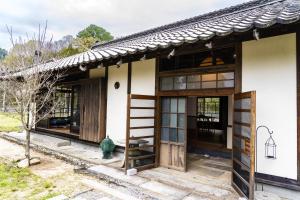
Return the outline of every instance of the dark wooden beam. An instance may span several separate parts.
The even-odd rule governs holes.
[[[127,94],[131,94],[131,86],[132,72],[132,62],[128,62],[128,72],[127,87]]]
[[[235,93],[239,93],[242,92],[242,44],[243,43],[240,42],[236,43],[235,48],[236,59],[235,68]]]
[[[161,55],[157,54],[155,62],[155,95],[157,99],[156,101],[155,120],[155,147],[156,145],[155,154],[156,154],[155,159],[155,167],[158,167],[160,163],[160,137],[161,139],[160,132],[160,97],[158,96],[160,87],[159,74],[159,64],[160,56]]]

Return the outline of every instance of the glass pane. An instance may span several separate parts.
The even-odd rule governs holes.
[[[211,88],[216,88],[216,81],[212,81],[210,82],[202,82],[202,88],[206,89]]]
[[[234,124],[234,134],[237,135],[241,135],[245,137],[250,138],[251,133],[251,129],[248,127],[236,124]]]
[[[176,98],[172,98],[171,101],[171,113],[177,113],[177,99]]]
[[[186,77],[184,76],[177,76],[179,77],[174,77],[174,88],[175,90],[186,89]]]
[[[216,79],[216,74],[204,74],[206,75],[202,75],[202,81],[215,81]]]
[[[185,114],[178,114],[178,127],[180,128],[184,128],[185,126]]]
[[[249,125],[251,122],[251,116],[250,112],[235,112],[234,114],[234,118],[236,122],[248,123]]]
[[[251,109],[251,100],[252,99],[249,98],[245,99],[235,100],[234,104],[234,108],[239,109]]]
[[[170,127],[176,128],[177,126],[177,114],[170,114]]]
[[[234,80],[229,80],[225,81],[218,81],[218,88],[230,88],[234,87]]]
[[[162,126],[165,127],[169,127],[170,121],[170,115],[168,114],[162,114]]]
[[[186,103],[186,99],[185,98],[181,98],[179,99],[178,100],[178,113],[185,113],[186,105],[185,101]]]
[[[162,101],[162,112],[168,112],[166,113],[170,112],[170,99],[168,98],[163,98]]]
[[[175,128],[170,128],[170,133],[169,131],[170,136],[169,134],[170,138],[169,136],[169,141],[173,142],[177,142],[177,129]]]
[[[161,78],[161,90],[173,90],[173,77],[163,77],[165,78]]]
[[[178,129],[178,143],[184,143],[185,139],[185,131],[181,129]]]
[[[187,82],[200,82],[201,78],[201,75],[189,75],[191,76],[187,76]]]
[[[169,128],[162,128],[161,131],[161,140],[165,141],[169,141]]]
[[[193,82],[191,83],[187,83],[187,89],[200,89],[200,82]]]
[[[218,76],[218,80],[234,79],[234,72],[229,72],[225,73],[219,73]]]

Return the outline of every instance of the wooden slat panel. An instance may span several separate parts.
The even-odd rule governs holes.
[[[128,94],[127,103],[127,115],[126,136],[125,159],[125,174],[130,165],[129,160],[136,160],[151,159],[153,156],[153,163],[147,165],[141,166],[130,166],[136,168],[140,170],[151,168],[155,166],[155,156],[156,143],[155,139],[156,127],[155,123],[156,115],[156,96],[146,95]],[[135,101],[155,100],[155,106],[146,107],[142,106],[132,106],[132,102],[133,98]],[[141,146],[133,147],[129,147],[130,140],[144,140],[153,142],[149,144],[145,144]],[[131,136],[131,130],[141,130],[143,129],[154,129],[153,135],[149,135],[152,133],[147,133],[148,135],[136,135],[144,132],[134,132],[135,136]],[[148,154],[140,156],[134,157],[129,157],[129,151],[136,151],[139,150],[142,152],[149,151],[150,155]],[[131,121],[136,120],[140,120],[142,119],[146,119],[140,127],[139,125],[131,126]],[[154,116],[143,116],[143,110],[154,110]],[[138,115],[140,114],[136,111],[135,116],[131,116],[131,111],[134,110],[140,110],[141,116]],[[146,120],[147,123],[151,123],[151,125],[144,124]]]
[[[146,116],[144,117],[130,117],[130,119],[155,119],[155,116]]]
[[[133,157],[129,156],[129,160],[138,160],[148,158],[154,157],[155,155],[156,154],[151,154],[149,155],[139,156],[135,156]]]
[[[134,167],[139,171],[140,171],[153,168],[154,166],[155,168],[155,164],[153,163],[154,164],[143,165],[145,166]]]
[[[144,150],[145,149],[154,147],[154,145],[142,145],[144,146],[136,147],[128,148],[129,151],[136,150]]]
[[[130,109],[148,109],[155,110],[155,107],[130,107]]]
[[[149,135],[145,136],[131,137],[128,139],[132,140],[136,140],[149,138],[153,138],[156,136],[152,135]]]
[[[102,125],[105,117],[103,113],[101,113],[101,105],[103,105],[105,100],[105,94],[102,89],[103,85],[102,86],[103,81],[100,79],[92,79],[88,80],[84,80],[81,84],[80,99],[81,116],[80,139],[95,142],[100,142],[105,136],[105,132],[101,125]]]
[[[148,95],[142,95],[132,94],[130,95],[131,99],[135,99],[146,100],[156,100],[156,96]]]
[[[251,128],[250,129],[250,138],[241,135],[235,132],[236,128],[233,128],[233,133],[232,137],[234,142],[237,140],[238,140],[245,145],[243,149],[239,147],[234,143],[233,144],[233,160],[232,162],[237,164],[244,169],[249,172],[249,180],[245,180],[235,169],[234,164],[232,171],[232,176],[234,176],[248,186],[249,191],[246,192],[247,196],[249,193],[249,199],[252,200],[254,199],[254,184],[255,162],[255,149],[256,127],[256,94],[253,90],[252,92],[248,92],[244,93],[236,94],[234,98],[236,100],[240,100],[247,99],[248,102],[250,98],[250,109],[241,108],[239,109],[234,109],[234,112],[239,114],[242,112],[247,112],[251,114],[250,121],[249,123],[245,123],[234,120],[234,126],[239,125]],[[244,154],[250,161],[250,168],[241,162],[238,158],[234,157],[237,154]],[[238,181],[236,183],[232,177],[232,179],[232,184],[237,191],[246,196],[242,191],[240,187],[242,187]]]
[[[138,127],[130,127],[130,129],[146,129],[155,128],[155,126],[142,126]]]

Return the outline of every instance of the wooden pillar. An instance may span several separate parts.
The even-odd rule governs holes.
[[[235,93],[239,93],[242,92],[242,44],[243,43],[240,42],[236,43],[235,48],[236,60],[235,65]]]
[[[159,89],[160,85],[158,73],[159,73],[159,65],[160,55],[157,55],[155,59],[155,89],[156,103],[155,108],[156,106],[155,115],[155,153],[155,167],[157,167],[159,166],[160,158],[160,137],[161,139],[160,132],[160,102]]]
[[[130,60],[128,63],[128,72],[127,87],[127,94],[131,94],[131,84],[132,70],[132,63]]]
[[[127,80],[127,109],[126,126],[126,133],[125,150],[125,174],[127,174],[129,158],[128,153],[129,153],[128,148],[129,150],[129,146],[130,130],[130,118],[131,100],[130,96],[131,94],[131,86],[132,68],[132,63],[130,60],[128,63]]]

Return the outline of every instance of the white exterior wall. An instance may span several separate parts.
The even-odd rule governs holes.
[[[154,95],[155,95],[155,59],[149,59],[149,60],[134,62],[132,64],[131,91],[132,94]]]
[[[127,101],[127,93],[128,71],[128,64],[124,64],[119,68],[112,66],[108,66],[108,77],[107,110],[107,121],[106,134],[113,140],[116,145],[125,146],[125,143],[120,143],[117,141],[124,140],[125,142],[126,135]],[[131,91],[132,94],[155,95],[155,59],[149,59],[151,60],[140,61],[132,63]],[[142,114],[141,111],[132,112],[132,116],[136,115],[143,116],[150,116],[154,112],[150,110],[142,110]],[[132,122],[132,126],[143,126],[143,124],[151,125],[148,120],[140,120],[138,123],[136,120]],[[152,101],[140,101],[137,103],[141,103],[144,105],[131,105],[134,106],[153,106]],[[115,82],[120,82],[120,88],[116,90],[114,87]],[[132,135],[137,134],[142,135],[136,130],[132,131]],[[143,134],[148,134],[147,131],[151,132],[151,129],[147,130],[143,130]]]
[[[117,142],[120,140],[125,140],[126,134],[126,128],[127,106],[127,91],[128,69],[128,64],[122,64],[118,69],[117,66],[108,66],[108,75],[107,98],[107,114],[106,135],[110,137],[114,142],[116,144],[122,146],[126,146]],[[115,82],[121,83],[119,89],[115,89],[114,86]]]
[[[243,92],[252,90],[256,90],[257,100],[256,107],[257,111],[256,115],[257,127],[261,125],[265,125],[275,132],[273,134],[277,147],[277,160],[266,159],[264,153],[265,142],[268,138],[268,134],[266,130],[260,129],[258,133],[258,172],[294,179],[297,179],[297,117],[296,86],[296,34],[285,35],[262,39],[258,41],[252,41],[244,42],[242,46],[243,57],[242,60],[242,88]]]
[[[149,59],[149,60],[134,62],[132,64],[131,90],[131,94],[146,95],[155,95],[155,59]],[[132,119],[131,122],[131,126],[154,126],[154,119]],[[154,100],[132,100],[131,102],[132,106],[143,107],[154,107]],[[155,131],[152,129],[137,129],[131,131],[131,136],[135,136],[152,135]],[[154,110],[131,110],[131,116],[154,116]],[[150,145],[153,143],[153,139],[148,139]]]

